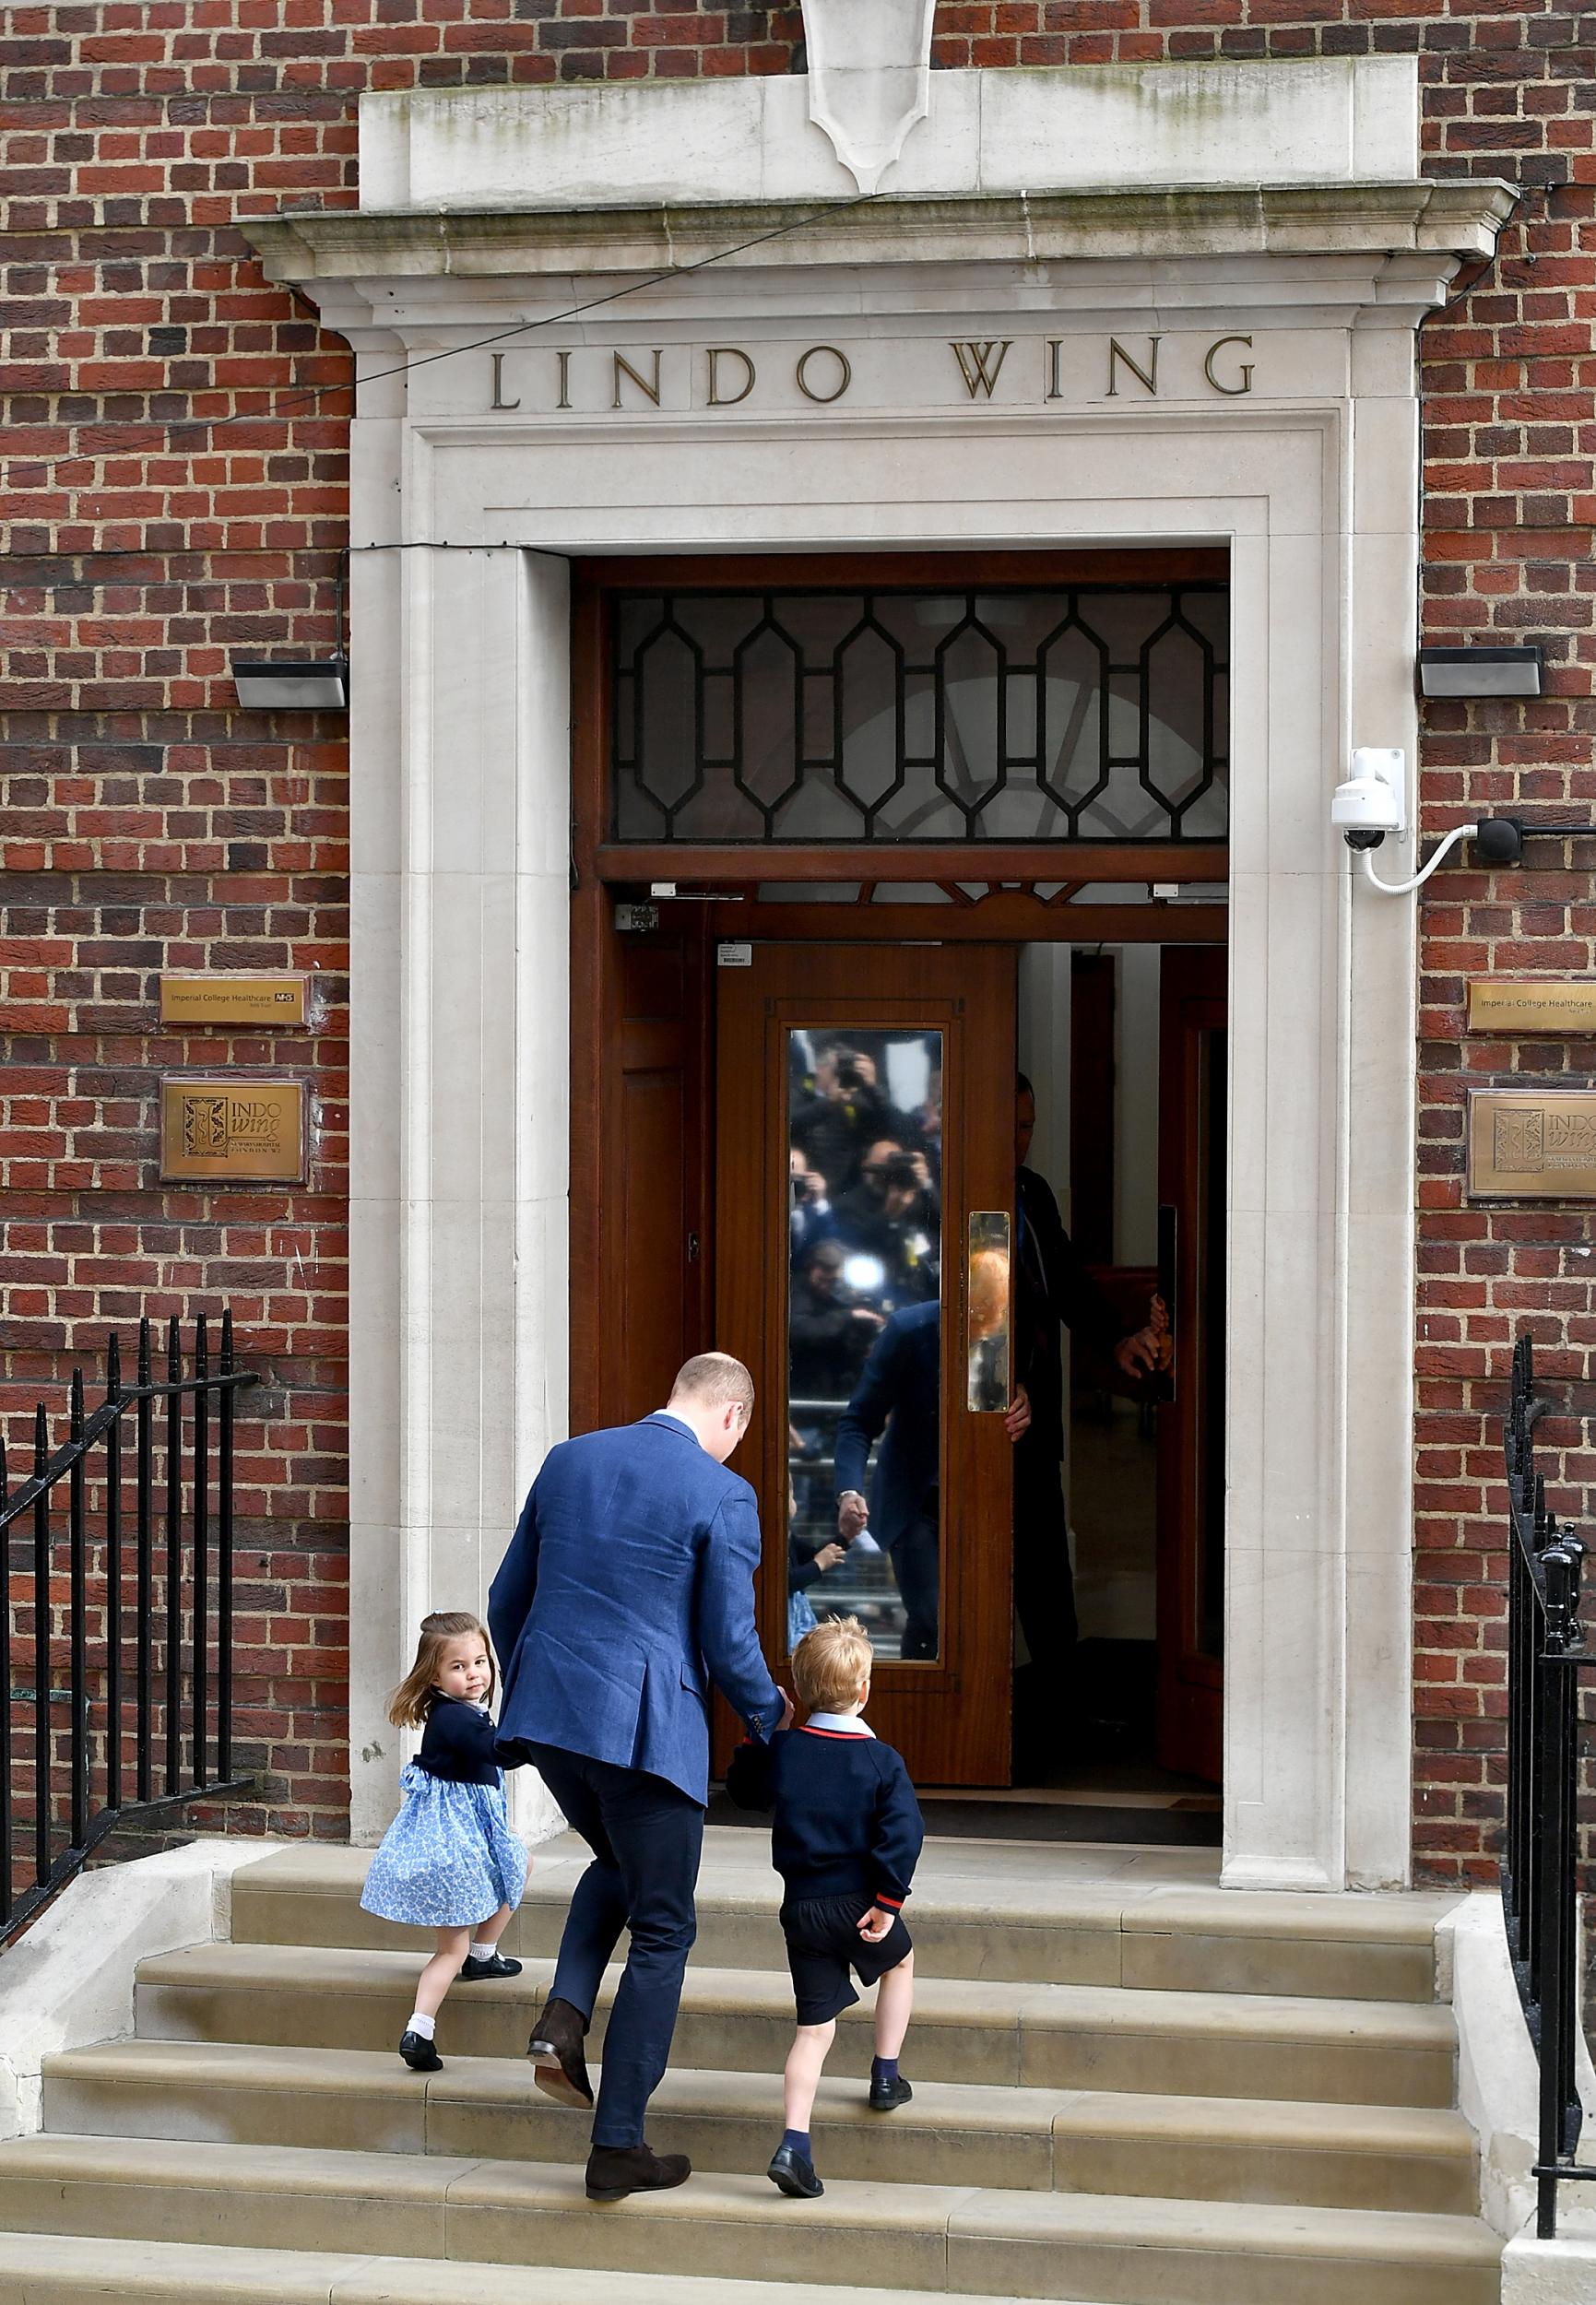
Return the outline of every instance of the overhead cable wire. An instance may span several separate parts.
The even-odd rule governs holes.
[[[690,263],[665,267],[562,312],[516,323],[458,346],[443,348],[365,374],[322,385],[292,386],[265,409],[236,410],[225,416],[148,417],[124,420],[126,430],[197,428],[213,433],[239,424],[269,422],[293,404],[313,404],[336,393],[349,393],[426,366],[491,348],[519,336],[566,324],[649,289],[685,278],[832,217],[846,214],[882,196],[871,192],[814,210]],[[58,457],[27,459],[5,469],[4,481],[16,485],[19,474],[51,475],[71,464],[97,465],[119,450],[108,447],[95,451],[75,450]],[[241,222],[270,220],[266,219],[242,219]],[[97,429],[117,429],[113,423]]]

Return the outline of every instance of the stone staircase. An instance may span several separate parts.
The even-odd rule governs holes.
[[[1115,2305],[1497,2305],[1499,2240],[1478,2218],[1473,2143],[1455,2109],[1453,2016],[1436,1998],[1434,1933],[1444,1898],[1249,1896],[1219,1891],[1212,1852],[940,1840],[928,1845],[912,1908],[920,1991],[904,2061],[916,2099],[888,2118],[864,2109],[870,2034],[864,2011],[844,2019],[815,2117],[822,2202],[786,2201],[762,2174],[781,2126],[779,2071],[792,2020],[764,1836],[731,1827],[707,1835],[696,1945],[670,2074],[655,2102],[652,2142],[692,2155],[696,2175],[680,2193],[594,2207],[582,2189],[586,2123],[539,2095],[518,2051],[545,1982],[579,1856],[567,1840],[542,1853],[507,1945],[528,1963],[519,1980],[455,1989],[439,2026],[443,2071],[410,2075],[393,2053],[420,1959],[420,1938],[360,1913],[361,1851],[285,1849],[234,1875],[232,1940],[150,1959],[138,1972],[135,2037],[57,2056],[46,2066],[44,2134],[0,2145],[0,2301],[73,2305],[105,2298],[274,2305],[432,2305],[451,2281],[439,2260],[469,2260],[468,2294],[493,2305],[833,2305],[844,2292],[869,2300],[1064,2299]]]

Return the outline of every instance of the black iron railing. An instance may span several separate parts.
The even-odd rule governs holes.
[[[1543,2240],[1555,2236],[1559,2181],[1596,2178],[1596,2168],[1573,2166],[1582,2119],[1574,2063],[1578,2027],[1579,1870],[1578,1799],[1580,1769],[1579,1673],[1595,1665],[1579,1619],[1584,1543],[1547,1507],[1543,1476],[1535,1469],[1536,1422],[1555,1405],[1535,1397],[1531,1340],[1526,1333],[1515,1344],[1505,1453],[1510,1514],[1508,1615],[1508,1767],[1507,1838],[1500,1875],[1509,1947],[1540,2074],[1537,2231]]]
[[[235,1777],[232,1748],[233,1470],[235,1394],[257,1377],[235,1367],[231,1313],[222,1315],[219,1357],[212,1367],[207,1318],[196,1319],[191,1373],[185,1375],[178,1319],[168,1323],[164,1376],[154,1375],[150,1321],[140,1321],[136,1382],[123,1384],[116,1335],[108,1340],[102,1402],[86,1410],[83,1370],[71,1376],[65,1442],[54,1449],[45,1404],[34,1411],[31,1471],[13,1492],[0,1439],[0,1945],[22,1930],[112,1830],[205,1794],[217,1799],[253,1788],[254,1777]],[[26,1663],[32,1685],[18,1682]]]

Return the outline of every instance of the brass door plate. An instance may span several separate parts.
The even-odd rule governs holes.
[[[1548,1092],[1478,1089],[1470,1091],[1468,1192],[1470,1199],[1566,1200],[1596,1199],[1596,1090]]]
[[[166,1179],[229,1182],[303,1180],[305,1170],[306,1083],[299,1079],[224,1077],[208,1079],[165,1077],[161,1081],[161,1176]]]
[[[1596,979],[1518,978],[1471,978],[1468,988],[1468,1030],[1518,1036],[1596,1036]]]
[[[160,979],[160,1017],[163,1023],[222,1023],[269,1027],[301,1027],[307,1022],[309,977],[305,973],[162,973]]]

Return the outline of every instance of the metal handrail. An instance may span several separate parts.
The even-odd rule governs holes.
[[[196,1318],[192,1375],[184,1375],[179,1320],[168,1321],[165,1377],[152,1375],[150,1319],[140,1320],[136,1381],[122,1383],[118,1337],[107,1341],[104,1401],[86,1414],[82,1368],[70,1377],[67,1440],[53,1451],[46,1405],[34,1409],[31,1472],[12,1491],[0,1436],[0,1947],[23,1930],[113,1830],[205,1794],[218,1799],[253,1789],[255,1778],[232,1772],[234,1401],[258,1375],[235,1367],[231,1312],[223,1311],[218,1366],[211,1368],[207,1317]],[[133,1417],[133,1721],[127,1720],[123,1424]],[[25,1633],[14,1614],[11,1531],[24,1522],[31,1526],[31,1624]],[[60,1625],[53,1504],[63,1483],[67,1492],[65,1625]],[[155,1506],[155,1404],[165,1401],[164,1510]],[[13,1686],[13,1651],[23,1639],[31,1647],[32,1689]],[[53,1687],[52,1653],[64,1642],[68,1668],[65,1692]],[[17,1849],[18,1791],[31,1825],[30,1854]],[[89,1485],[96,1469],[101,1510],[98,1530],[89,1527]],[[216,1402],[215,1532],[212,1537],[211,1402]],[[183,1409],[193,1401],[186,1482]],[[57,1716],[66,1709],[63,1773]],[[124,1745],[131,1724],[135,1751],[129,1773]],[[210,1663],[214,1624],[214,1768]]]
[[[1579,1616],[1585,1543],[1547,1507],[1544,1479],[1535,1465],[1535,1427],[1554,1405],[1535,1396],[1532,1342],[1527,1332],[1515,1342],[1504,1451],[1509,1505],[1507,1819],[1505,1851],[1499,1868],[1509,1952],[1540,2074],[1537,2232],[1543,2240],[1555,2237],[1558,2183],[1569,2180],[1596,2181],[1596,2168],[1574,2165],[1583,2119],[1574,2063],[1578,2031],[1579,1673],[1595,1666]]]

